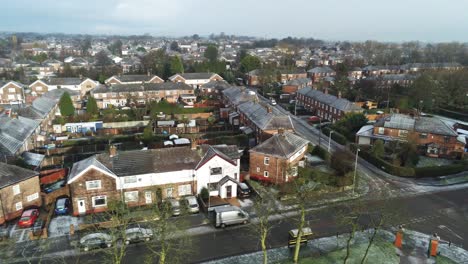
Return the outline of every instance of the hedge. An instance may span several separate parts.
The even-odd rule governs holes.
[[[333,134],[332,132],[331,137],[333,140],[341,145],[346,145],[347,141],[346,137],[340,133],[334,130],[333,131]],[[324,127],[320,130],[322,130],[322,135],[323,133],[326,137],[326,139],[327,141],[330,134],[330,131],[332,131],[329,127]]]
[[[442,166],[435,166],[423,167],[415,168],[415,176],[418,177],[434,177],[455,174],[465,171],[467,169],[465,165],[460,163],[456,164],[454,164]]]
[[[328,161],[330,159],[330,155],[326,150],[321,147],[317,145],[313,147],[312,151],[310,151],[310,152],[311,155],[315,155],[321,158],[326,161]]]

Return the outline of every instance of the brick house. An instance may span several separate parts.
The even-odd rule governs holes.
[[[132,104],[146,104],[147,102],[165,100],[170,103],[177,103],[180,101],[190,103],[195,101],[196,97],[194,94],[194,89],[190,86],[184,83],[163,82],[161,83],[127,84],[99,85],[91,91],[91,95],[96,99],[99,109],[107,108],[110,104],[117,107],[126,106],[129,102]]]
[[[249,151],[250,155],[249,170],[250,178],[252,179],[279,184],[291,181],[297,174],[299,163],[303,159],[308,147],[308,141],[292,133],[284,131],[281,131]]]
[[[0,104],[21,104],[25,102],[24,87],[24,85],[18,82],[13,81],[5,82],[0,81]]]
[[[154,83],[162,83],[165,81],[164,80],[157,76],[148,74],[147,75],[141,74],[143,75],[115,75],[105,80],[105,84],[109,85],[120,84],[135,84]]]
[[[356,104],[346,99],[342,98],[340,93],[337,97],[328,93],[328,88],[323,92],[316,89],[310,87],[306,87],[298,91],[296,99],[298,103],[313,114],[331,122],[335,122],[339,120],[349,113],[358,113],[364,110]]]
[[[307,70],[308,76],[312,81],[314,83],[320,82],[324,77],[332,77],[336,76],[336,72],[329,67],[327,66],[319,66],[321,67],[317,67],[313,68],[308,71]]]
[[[43,204],[40,195],[40,190],[39,173],[34,171],[11,165],[0,163],[0,224],[18,217],[22,214],[23,210],[29,207],[39,207]]]
[[[145,150],[117,152],[116,147],[111,147],[109,153],[98,154],[74,164],[68,177],[68,183],[73,204],[73,215],[82,215],[106,210],[107,202],[112,199],[121,199],[131,206],[142,206],[157,202],[158,197],[163,199],[170,198],[178,198],[185,195],[194,195],[199,193],[203,187],[209,188],[211,196],[219,196],[223,198],[236,197],[237,185],[239,178],[240,155],[237,146],[218,145],[214,146],[203,145],[196,148],[181,147]]]
[[[465,137],[458,135],[455,130],[439,119],[425,116],[419,116],[413,117],[408,115],[398,114],[393,114],[380,119],[373,125],[367,125],[360,129],[356,134],[356,139],[358,144],[371,145],[377,140],[381,140],[385,143],[393,141],[411,141],[417,144],[421,153],[431,157],[459,158],[463,157],[466,141]]]
[[[45,81],[48,86],[48,90],[60,89],[61,88],[66,88],[71,90],[80,92],[81,95],[84,95],[99,85],[99,84],[100,83],[89,78],[78,77],[80,78],[71,77],[63,78],[54,77],[46,80]]]
[[[279,75],[279,79],[278,81],[284,84],[289,81],[296,79],[307,78],[307,72],[303,69],[297,69],[295,70],[286,71],[284,70],[280,71]]]
[[[30,84],[29,87],[30,91],[30,95],[35,97],[37,96],[41,96],[49,91],[49,86],[44,81],[40,80],[36,80],[36,81]]]
[[[216,73],[182,73],[180,74],[176,74],[168,78],[172,82],[177,82],[175,83],[181,82],[191,86],[195,89],[199,88],[203,85],[211,81],[220,81],[224,79]]]
[[[311,79],[307,78],[298,78],[289,81],[282,85],[282,92],[285,93],[290,94],[294,94],[299,90],[308,86],[310,86],[313,84],[312,83]]]
[[[36,137],[40,132],[40,121],[27,118],[20,116],[16,115],[11,117],[7,116],[0,116],[0,157],[4,160],[15,157],[19,155],[23,152],[36,148]]]

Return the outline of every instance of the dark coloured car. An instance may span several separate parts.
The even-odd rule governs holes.
[[[38,236],[40,236],[42,233],[42,229],[43,229],[45,224],[43,220],[40,218],[38,218],[36,222],[34,224],[32,229],[33,235]]]
[[[55,213],[57,215],[68,215],[70,210],[69,211],[70,206],[70,202],[69,198],[60,198],[56,200]]]
[[[44,186],[43,191],[46,193],[50,193],[63,187],[66,185],[66,181],[65,180],[61,180],[54,183],[50,184]]]
[[[251,191],[249,187],[246,183],[242,183],[242,182],[238,184],[238,186],[237,190],[238,194],[236,194],[240,197],[249,197]]]
[[[101,248],[108,248],[112,246],[113,242],[111,236],[107,234],[103,233],[93,233],[83,236],[80,240],[80,246],[84,251],[88,251],[92,249]]]
[[[153,233],[151,229],[144,228],[139,226],[135,226],[137,227],[133,227],[126,229],[125,234],[125,241],[124,241],[127,245],[131,243],[145,242],[151,240],[153,237]]]

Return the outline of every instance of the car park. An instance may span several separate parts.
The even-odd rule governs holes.
[[[153,237],[153,233],[151,229],[140,227],[142,226],[136,225],[138,226],[131,227],[125,230],[125,239],[124,243],[126,244],[142,242],[150,241]]]
[[[85,250],[83,251],[88,251],[92,249],[101,248],[108,248],[112,246],[113,242],[111,236],[105,233],[92,233],[82,237],[79,244],[81,249]]]
[[[239,197],[243,197],[243,198],[251,196],[250,195],[250,193],[251,191],[249,187],[246,183],[240,182],[238,185],[237,189],[237,193]]]
[[[25,210],[22,214],[20,219],[18,223],[18,226],[21,228],[25,228],[32,227],[36,221],[39,215],[39,210],[37,209],[28,209],[30,210]]]
[[[34,224],[32,228],[33,235],[36,236],[40,236],[45,225],[45,223],[42,218],[38,218]]]
[[[55,215],[68,215],[69,213],[70,202],[69,198],[59,198],[58,200],[57,198],[55,209]]]
[[[188,212],[193,213],[198,213],[199,211],[199,205],[195,196],[188,196],[183,198],[183,203]]]

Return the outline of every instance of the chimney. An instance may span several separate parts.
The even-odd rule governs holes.
[[[117,149],[115,145],[110,145],[109,148],[109,157],[113,157],[117,155]]]
[[[324,94],[328,94],[328,88],[325,88],[324,93]]]
[[[147,71],[147,76],[151,76],[151,75],[150,71]]]
[[[340,90],[338,93],[338,98],[342,98],[342,94]]]
[[[278,134],[282,136],[284,136],[284,131],[285,133],[284,128],[279,128],[278,130]]]
[[[196,150],[198,146],[197,139],[195,138],[194,137],[191,141],[191,150]]]

